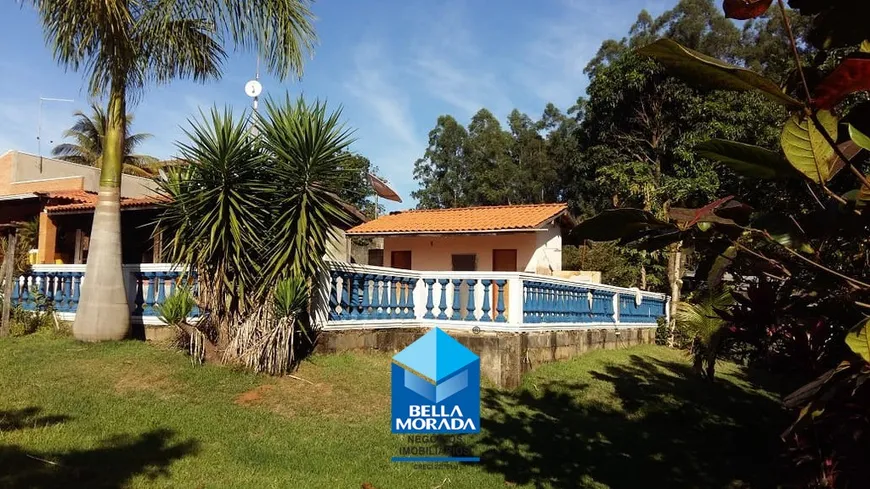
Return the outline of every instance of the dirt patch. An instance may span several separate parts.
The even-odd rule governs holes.
[[[247,405],[256,404],[262,401],[264,395],[267,395],[270,391],[274,389],[275,385],[260,385],[260,386],[245,392],[236,397],[234,403],[238,405]]]
[[[389,360],[357,354],[350,358],[322,358],[306,363],[293,375],[273,379],[272,383],[262,385],[241,394],[236,398],[235,404],[245,406],[259,406],[286,417],[324,416],[349,421],[363,421],[383,415],[389,411]]]

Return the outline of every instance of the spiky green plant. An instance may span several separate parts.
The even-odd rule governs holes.
[[[196,304],[189,286],[177,286],[173,293],[166,297],[162,304],[156,306],[158,318],[166,324],[175,326],[186,323]]]
[[[172,294],[165,298],[164,302],[157,307],[158,318],[166,324],[178,328],[178,343],[186,347],[189,351],[193,363],[202,363],[206,355],[206,344],[207,340],[203,332],[194,325],[190,324],[188,320],[196,304],[191,287],[184,284],[177,286]]]
[[[158,224],[168,234],[169,256],[174,262],[191,264],[197,272],[200,304],[205,308],[218,348],[226,353],[227,361],[243,361],[254,369],[277,373],[291,367],[292,351],[287,362],[280,361],[284,354],[276,351],[297,337],[289,331],[306,322],[311,290],[320,290],[310,287],[326,270],[325,257],[336,226],[352,219],[337,193],[348,176],[333,170],[348,158],[349,133],[340,122],[340,112],[328,112],[324,103],[285,100],[281,102],[266,101],[265,110],[255,118],[258,136],[252,136],[247,113],[236,119],[231,112],[214,110],[186,132],[190,141],[178,146],[183,158],[191,164],[176,172],[168,172],[158,183],[168,198]],[[305,314],[290,314],[299,307],[304,296]],[[276,323],[295,317],[278,332]],[[289,287],[300,280],[305,287],[303,295],[299,285]]]
[[[310,298],[310,288],[306,278],[299,276],[293,276],[276,282],[272,296],[267,299],[272,307],[262,307],[243,321],[230,347],[247,367],[255,371],[278,375],[285,373],[293,368],[296,357],[296,344],[299,337],[308,333],[308,306]]]
[[[698,293],[688,301],[680,302],[677,306],[675,317],[676,325],[681,334],[690,341],[689,346],[691,350],[695,370],[700,374],[704,374],[710,381],[714,377],[716,359],[722,345],[722,341],[725,329],[729,325],[716,311],[728,308],[733,302],[733,297],[727,289],[713,291],[705,290]]]

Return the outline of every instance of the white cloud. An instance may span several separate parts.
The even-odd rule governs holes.
[[[664,11],[665,5],[662,0],[652,0],[645,2],[618,2],[614,0],[565,0],[559,14],[534,25],[522,55],[525,60],[516,74],[516,79],[542,102],[552,102],[561,107],[566,108],[574,103],[577,97],[585,93],[589,78],[582,72],[590,60],[594,57],[603,41],[607,39],[620,39],[626,36],[638,13],[644,8],[656,15]]]
[[[410,194],[416,187],[412,176],[413,162],[423,154],[427,143],[416,132],[414,120],[410,112],[407,94],[394,81],[397,76],[397,71],[380,45],[372,42],[364,42],[356,48],[353,58],[353,71],[344,84],[345,89],[357,100],[364,111],[357,110],[357,120],[366,120],[374,123],[359,126],[356,135],[359,139],[355,147],[368,157],[385,178],[395,183],[400,193],[406,200],[404,205],[386,204],[389,210],[414,204],[409,200]],[[355,109],[358,104],[353,104],[346,109]],[[362,115],[369,110],[373,115]]]
[[[376,120],[386,129],[393,134],[395,139],[406,145],[416,145],[417,141],[415,137],[414,124],[408,108],[407,96],[388,80],[394,75],[394,71],[380,46],[372,43],[363,43],[357,48],[354,57],[354,72],[350,80],[345,83],[345,89],[376,113]]]
[[[415,59],[411,69],[412,73],[420,79],[430,96],[443,101],[462,111],[464,116],[471,116],[484,106],[497,114],[504,115],[513,108],[505,87],[501,81],[502,78],[492,64],[481,52],[473,35],[473,31],[467,26],[466,15],[461,5],[456,3],[439,5],[439,16],[424,26],[418,33],[418,39],[414,54]]]

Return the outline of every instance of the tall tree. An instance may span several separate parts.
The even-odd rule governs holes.
[[[78,119],[74,125],[63,133],[63,138],[72,138],[74,142],[59,144],[52,149],[52,155],[62,160],[80,164],[102,168],[103,156],[103,146],[107,125],[107,119],[104,109],[96,103],[91,103],[92,115],[88,115],[81,111],[76,111],[73,115]],[[153,176],[152,166],[159,162],[156,158],[145,155],[134,154],[133,152],[137,146],[153,135],[145,133],[127,134],[124,143],[122,169],[124,173],[146,177]],[[127,114],[126,125],[128,130],[133,120],[133,114]]]
[[[368,174],[378,175],[378,168],[372,164],[368,158],[358,153],[348,152],[347,156],[340,159],[341,165],[335,170],[345,174],[345,182],[338,193],[339,197],[345,202],[354,206],[370,218],[374,218],[380,211],[381,204],[376,204],[372,198],[376,195],[368,178]]]
[[[469,132],[451,116],[443,115],[438,118],[435,128],[429,132],[429,144],[423,157],[416,162],[414,168],[414,178],[421,184],[421,189],[413,192],[412,196],[417,199],[421,208],[443,208],[468,206],[474,203],[473,191],[469,182],[469,169],[465,163],[465,152]]]
[[[785,111],[758,94],[699,90],[667,74],[657,62],[635,55],[633,51],[665,35],[692,49],[739,64],[747,64],[767,57],[743,44],[755,38],[763,39],[762,47],[782,53],[790,49],[785,38],[775,39],[767,35],[766,24],[756,24],[741,32],[711,0],[681,0],[675,8],[654,19],[644,10],[626,39],[605,41],[598,54],[586,68],[591,80],[583,106],[580,136],[584,164],[573,172],[575,182],[596,182],[599,192],[605,192],[612,207],[637,206],[665,219],[671,206],[700,206],[710,201],[724,186],[712,162],[698,156],[694,150],[696,144],[712,138],[725,138],[774,148],[779,137],[774,124],[785,116]],[[691,250],[683,250],[681,243],[674,243],[666,255],[656,254],[645,255],[645,267],[666,260],[668,291],[672,296],[672,319],[679,301],[685,260]],[[784,69],[770,63],[770,70]]]
[[[541,119],[536,121],[515,109],[508,115],[507,130],[489,110],[483,108],[475,114],[466,129],[449,115],[439,117],[436,126],[430,133],[429,147],[423,157],[416,162],[414,175],[421,188],[413,193],[422,208],[534,203],[562,201],[565,197],[564,173],[576,156],[575,120],[562,114],[554,105],[548,104]]]
[[[243,49],[257,48],[268,69],[282,79],[290,74],[301,75],[304,56],[316,39],[308,0],[265,0],[252,4],[245,0],[88,0],[72,2],[65,0],[31,0],[38,12],[55,58],[63,67],[86,71],[91,95],[107,97],[108,103],[98,206],[94,216],[86,278],[73,328],[76,338],[88,341],[119,339],[129,335],[130,315],[121,264],[120,184],[126,136],[127,104],[137,99],[149,85],[167,83],[176,78],[190,78],[200,82],[219,78],[227,55],[223,46],[229,43]]]

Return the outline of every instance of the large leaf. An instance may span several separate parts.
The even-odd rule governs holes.
[[[855,144],[864,149],[870,150],[870,137],[850,123],[848,126],[850,137]]]
[[[841,169],[844,163],[838,158],[833,149],[821,132],[809,118],[803,118],[795,113],[785,124],[781,138],[781,144],[787,158],[793,167],[817,183],[826,183]],[[818,111],[817,116],[822,126],[831,138],[836,139],[838,120],[830,111]]]
[[[759,17],[765,13],[771,5],[773,0],[724,0],[723,7],[726,17],[739,20],[744,20],[753,19]]]
[[[751,224],[753,228],[759,229],[767,232],[772,240],[786,247],[802,251],[806,253],[813,253],[813,249],[807,241],[806,235],[796,223],[789,216],[779,213],[767,213],[754,218]]]
[[[637,236],[642,236],[645,232],[656,229],[676,229],[673,225],[658,219],[649,212],[638,209],[614,209],[604,211],[597,215],[582,222],[571,231],[571,238],[576,240],[609,241]]]
[[[695,148],[699,156],[721,162],[739,174],[751,177],[766,179],[793,177],[797,175],[792,166],[780,154],[761,147],[737,142],[719,139],[714,139],[698,144]]]
[[[726,248],[721,254],[717,255],[708,273],[707,278],[708,288],[713,289],[718,288],[720,285],[728,268],[736,257],[738,253],[738,247],[733,245]]]
[[[683,240],[687,233],[673,226],[669,228],[660,228],[647,231],[640,236],[627,237],[620,241],[620,245],[639,250],[646,251],[654,251],[662,249],[673,243]]]
[[[685,228],[688,228],[694,225],[700,221],[712,215],[715,210],[735,197],[731,196],[726,196],[728,197],[721,198],[701,208],[696,210],[694,214],[690,220],[686,222]]]
[[[865,186],[863,186],[858,189],[854,189],[842,195],[843,199],[849,202],[854,202],[856,207],[860,209],[866,206],[870,201],[870,190]]]
[[[861,356],[866,362],[870,362],[870,336],[868,336],[868,326],[870,326],[870,319],[862,324],[860,324],[854,328],[847,334],[846,343],[852,351]]]
[[[865,53],[862,57],[850,57],[841,62],[834,71],[829,74],[815,90],[813,101],[814,106],[821,109],[830,109],[837,105],[848,95],[860,91],[870,90],[870,60]]]
[[[793,109],[799,109],[804,106],[800,101],[784,93],[780,88],[778,84],[752,71],[729,64],[722,61],[685,47],[670,39],[661,39],[638,50],[638,54],[651,57],[664,65],[677,76],[685,80],[708,88],[741,91],[749,91],[758,90],[771,100]]]

